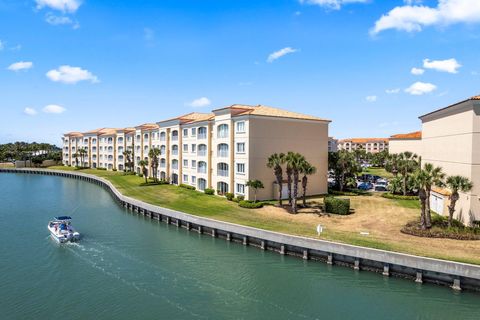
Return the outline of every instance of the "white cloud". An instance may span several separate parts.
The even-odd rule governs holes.
[[[480,1],[476,0],[438,0],[438,4],[435,8],[423,5],[413,5],[420,2],[417,1],[407,1],[407,5],[396,7],[376,21],[375,25],[371,31],[373,35],[388,29],[395,29],[409,32],[420,31],[425,27],[430,26],[443,26],[458,23],[476,23],[480,22]]]
[[[271,63],[276,60],[288,54],[297,52],[299,50],[290,47],[286,47],[282,49],[281,49],[270,54],[267,59],[267,62]]]
[[[377,100],[377,96],[375,95],[372,95],[368,96],[365,98],[367,102],[376,102]]]
[[[398,94],[400,92],[400,88],[395,88],[393,89],[387,89],[384,91],[388,94]]]
[[[68,12],[72,13],[78,10],[82,2],[81,0],[35,0],[38,9],[41,9],[45,7],[56,10],[64,12]]]
[[[67,110],[64,107],[57,105],[52,104],[50,105],[45,106],[42,110],[44,113],[47,113],[60,114]]]
[[[73,20],[70,18],[66,16],[56,16],[52,14],[47,14],[45,20],[48,23],[52,25],[60,25],[73,24]]]
[[[37,114],[37,112],[34,108],[26,107],[23,112],[24,112],[24,114],[28,115],[33,116]]]
[[[437,89],[437,88],[434,84],[422,82],[416,82],[409,87],[404,91],[412,95],[422,95],[428,93],[430,93]]]
[[[303,4],[303,3],[307,4],[316,5],[330,9],[332,9],[339,10],[343,5],[353,3],[365,3],[369,0],[299,0],[299,2]]]
[[[424,69],[413,67],[411,70],[411,74],[416,75],[422,75],[425,71]]]
[[[73,67],[68,65],[64,65],[56,69],[51,70],[46,73],[46,76],[51,80],[55,82],[60,82],[68,84],[74,84],[80,81],[89,81],[93,83],[99,82],[98,78],[88,70],[81,69],[80,67]]]
[[[10,65],[7,69],[13,71],[27,70],[33,67],[33,63],[32,62],[28,62],[20,61],[21,62],[17,62]]]
[[[206,107],[210,105],[211,105],[211,101],[206,97],[203,97],[196,99],[187,104],[188,106],[196,108]]]
[[[427,69],[433,69],[437,71],[452,73],[458,73],[458,69],[462,66],[458,63],[456,59],[452,58],[451,59],[443,60],[436,60],[424,59],[423,62],[423,67]]]

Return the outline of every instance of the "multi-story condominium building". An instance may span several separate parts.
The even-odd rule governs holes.
[[[412,133],[400,134],[392,135],[389,139],[389,154],[396,154],[408,151],[418,155],[422,154],[422,131],[410,132]]]
[[[253,198],[253,191],[246,186],[247,180],[258,179],[264,183],[265,188],[258,191],[258,199],[273,199],[278,197],[273,171],[265,166],[270,154],[291,151],[300,153],[317,168],[317,173],[309,178],[308,194],[322,194],[327,192],[328,142],[328,120],[265,106],[232,105],[228,107],[214,110],[210,113],[191,113],[152,124],[147,124],[125,129],[101,129],[82,134],[77,132],[66,134],[64,140],[64,159],[64,165],[73,165],[71,144],[80,141],[89,135],[96,134],[98,158],[87,163],[89,166],[120,170],[128,168],[123,151],[131,149],[135,172],[141,173],[140,159],[146,160],[150,163],[149,151],[158,147],[159,153],[158,178],[166,180],[174,184],[186,184],[194,186],[198,190],[203,191],[207,188],[212,188],[220,195],[228,192],[243,196],[247,199]],[[155,174],[149,165],[148,176]],[[89,154],[94,154],[90,141]],[[286,184],[284,188],[286,197],[287,189]],[[95,138],[89,136],[88,142]]]
[[[396,135],[392,137],[390,148],[391,153],[397,153],[409,151],[421,156],[422,163],[431,163],[442,168],[447,175],[458,175],[465,176],[473,182],[473,189],[469,192],[460,194],[460,199],[457,203],[454,217],[468,224],[475,220],[480,220],[480,97],[476,96],[421,116],[422,127],[421,131],[403,135]],[[434,187],[430,201],[430,206],[437,214],[448,215],[448,209],[450,190],[443,188]]]
[[[332,138],[334,137],[329,137],[328,140],[328,152],[334,152],[338,151],[338,139]]]
[[[369,153],[377,153],[386,150],[388,150],[389,146],[389,138],[352,138],[350,139],[343,139],[338,141],[338,149],[341,150],[353,151],[356,150],[364,150]]]

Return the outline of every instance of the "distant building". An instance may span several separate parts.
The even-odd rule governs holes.
[[[329,137],[328,140],[328,152],[334,152],[338,151],[338,139],[332,138],[334,137]]]
[[[392,135],[389,140],[389,154],[396,154],[401,153],[407,151],[420,155],[422,154],[422,131],[410,132],[412,133],[400,134]]]
[[[364,150],[369,153],[377,153],[386,150],[388,150],[389,146],[389,138],[352,138],[350,139],[343,139],[338,141],[338,149],[341,150],[353,151],[356,150]]]

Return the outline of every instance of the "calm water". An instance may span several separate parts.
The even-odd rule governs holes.
[[[389,278],[366,272],[356,273],[350,269],[287,257],[200,235],[133,215],[114,203],[107,192],[92,184],[64,178],[19,174],[0,174],[0,319],[51,319],[55,317],[70,319],[159,319],[462,319],[480,319],[480,294],[465,292],[458,294],[446,288],[429,285],[417,285],[411,281]],[[71,214],[74,218],[74,224],[84,236],[79,244],[58,245],[49,236],[46,226],[49,219],[57,214]]]

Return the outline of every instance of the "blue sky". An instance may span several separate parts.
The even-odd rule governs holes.
[[[339,138],[383,136],[420,129],[419,115],[480,93],[480,0],[405,1],[401,0],[305,0],[227,1],[139,0],[135,1],[55,0],[0,0],[0,143],[17,140],[59,142],[63,132],[74,130],[84,131],[99,127],[122,127],[157,121],[192,111],[205,112],[234,103],[263,104],[332,119],[330,134]]]

